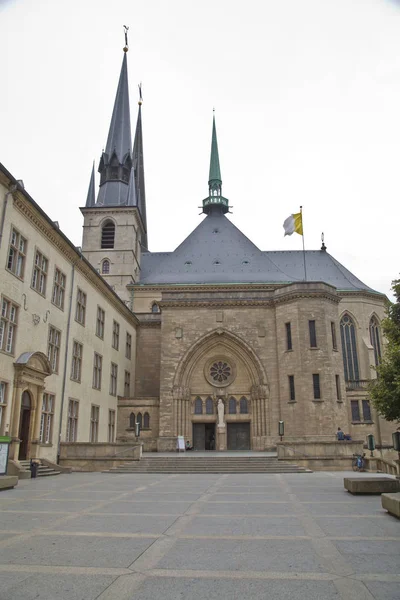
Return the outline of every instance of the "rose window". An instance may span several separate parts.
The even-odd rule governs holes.
[[[231,374],[231,368],[227,362],[219,361],[212,364],[210,368],[210,375],[213,380],[220,383],[227,381]]]

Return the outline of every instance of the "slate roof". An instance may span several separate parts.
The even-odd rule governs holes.
[[[260,251],[224,214],[211,212],[173,252],[142,253],[140,284],[215,284],[276,283],[285,284],[304,280],[303,251]],[[341,290],[361,290],[377,293],[362,282],[324,250],[306,251],[307,279],[311,281],[322,281],[330,284]]]

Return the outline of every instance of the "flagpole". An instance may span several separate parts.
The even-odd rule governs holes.
[[[307,281],[306,259],[305,250],[304,231],[303,217],[302,210],[302,206],[300,206],[301,219],[302,227],[302,237],[303,253],[304,273],[304,280]]]

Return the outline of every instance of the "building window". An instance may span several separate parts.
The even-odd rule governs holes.
[[[43,395],[40,428],[40,432],[39,439],[40,443],[50,444],[52,442],[53,424],[54,410],[54,406],[55,396],[51,394],[45,393]]]
[[[139,412],[137,416],[137,422],[139,425],[139,430],[142,430],[142,414]]]
[[[102,339],[104,338],[105,315],[105,311],[98,306],[97,309],[96,333],[96,335]]]
[[[35,254],[35,258],[32,279],[32,288],[44,296],[46,291],[46,286],[48,266],[48,260],[40,251],[36,250]]]
[[[18,307],[10,301],[2,297],[1,304],[0,333],[0,349],[10,354],[14,353],[15,340],[17,327]]]
[[[65,308],[64,307],[65,289],[66,281],[66,277],[60,270],[56,268],[55,270],[53,288],[52,299],[52,303],[61,309]]]
[[[362,406],[364,422],[372,422],[371,412],[370,403],[368,400],[364,399],[363,401],[362,399]]]
[[[343,357],[344,367],[345,381],[359,381],[359,372],[355,326],[353,320],[347,313],[342,318],[340,322],[341,336]]]
[[[290,397],[290,401],[295,401],[295,388],[294,375],[289,375],[288,377],[289,385]]]
[[[206,400],[206,414],[213,414],[214,410],[213,409],[213,401],[211,397],[208,397]]]
[[[83,291],[78,288],[77,295],[76,314],[75,318],[77,322],[83,325],[85,325],[86,308],[86,295]]]
[[[240,414],[248,414],[248,402],[246,397],[241,397],[240,400]]]
[[[150,417],[148,412],[145,412],[143,418],[143,429],[150,429]]]
[[[130,395],[130,373],[129,371],[125,371],[124,382],[124,395],[125,397],[129,397]]]
[[[285,324],[286,332],[286,338],[287,346],[287,350],[292,350],[292,342],[291,327],[291,323],[289,322]]]
[[[320,375],[318,374],[314,374],[312,375],[313,379],[313,387],[314,399],[317,400],[321,399],[320,380]]]
[[[132,340],[132,338],[131,334],[127,332],[126,335],[126,354],[125,354],[127,359],[131,359]]]
[[[26,256],[26,251],[27,241],[16,229],[12,228],[11,235],[10,244],[8,252],[7,261],[7,269],[20,278],[23,279],[24,275],[25,260]]]
[[[154,302],[152,305],[152,310],[151,308],[152,313],[158,313],[160,310],[158,304]]]
[[[331,322],[331,330],[332,342],[332,346],[333,350],[337,350],[337,343],[336,330],[336,326],[335,322]]]
[[[81,382],[83,348],[83,345],[78,342],[74,341],[73,344],[72,365],[71,368],[71,379],[77,382]]]
[[[4,435],[5,421],[5,412],[6,411],[7,399],[8,385],[5,381],[0,381],[0,435]]]
[[[94,355],[93,376],[93,388],[100,390],[101,389],[102,367],[102,356],[95,352]]]
[[[96,443],[98,440],[99,418],[99,408],[101,407],[94,405],[91,406],[90,428],[90,432],[89,441],[92,443]]]
[[[341,400],[341,392],[340,381],[340,377],[337,373],[335,376],[336,388],[336,390],[337,400]]]
[[[315,348],[317,347],[316,328],[316,324],[315,320],[309,320],[309,329],[310,343],[310,347]]]
[[[235,397],[231,397],[229,398],[228,407],[228,413],[231,414],[236,414],[237,412],[237,402]]]
[[[101,245],[101,249],[110,249],[114,248],[115,232],[115,225],[112,221],[108,221],[102,226]]]
[[[203,412],[203,406],[202,399],[199,397],[198,396],[195,400],[194,409],[194,414],[202,414]]]
[[[53,372],[58,374],[59,362],[60,347],[61,339],[61,332],[50,325],[49,329],[48,346],[48,351],[47,355]]]
[[[66,442],[76,442],[77,440],[78,417],[79,411],[79,403],[77,400],[69,399],[68,413],[67,432],[67,436]]]
[[[110,263],[107,259],[102,262],[102,268],[101,270],[102,274],[109,274],[110,272]]]
[[[135,429],[135,414],[132,412],[129,417],[129,428]]]
[[[109,410],[108,425],[108,442],[110,443],[114,443],[115,439],[115,410]]]
[[[355,422],[360,422],[361,420],[360,409],[358,400],[353,400],[351,401],[351,405],[352,421]]]
[[[111,363],[110,387],[110,395],[115,396],[116,396],[117,392],[117,385],[118,367],[115,363]]]
[[[372,317],[370,321],[369,327],[370,337],[370,341],[373,348],[374,352],[375,365],[378,366],[381,360],[381,349],[380,336],[379,325],[376,317]]]
[[[114,320],[113,323],[112,342],[112,347],[117,350],[119,349],[119,330],[120,328],[119,323]]]

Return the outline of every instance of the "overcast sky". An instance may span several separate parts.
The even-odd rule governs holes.
[[[391,280],[399,276],[400,172],[400,1],[389,0],[229,0],[0,0],[0,117],[0,161],[17,179],[22,179],[28,192],[76,245],[81,245],[82,217],[79,208],[85,204],[92,162],[98,163],[107,135],[123,54],[123,24],[130,25],[128,63],[133,131],[137,114],[137,83],[143,82],[143,117],[149,246],[151,251],[172,251],[201,221],[199,206],[207,193],[212,111],[215,106],[224,195],[233,206],[232,221],[262,250],[302,249],[300,235],[283,238],[283,220],[303,205],[306,249],[319,249],[323,230],[328,251],[368,285],[389,295]]]

